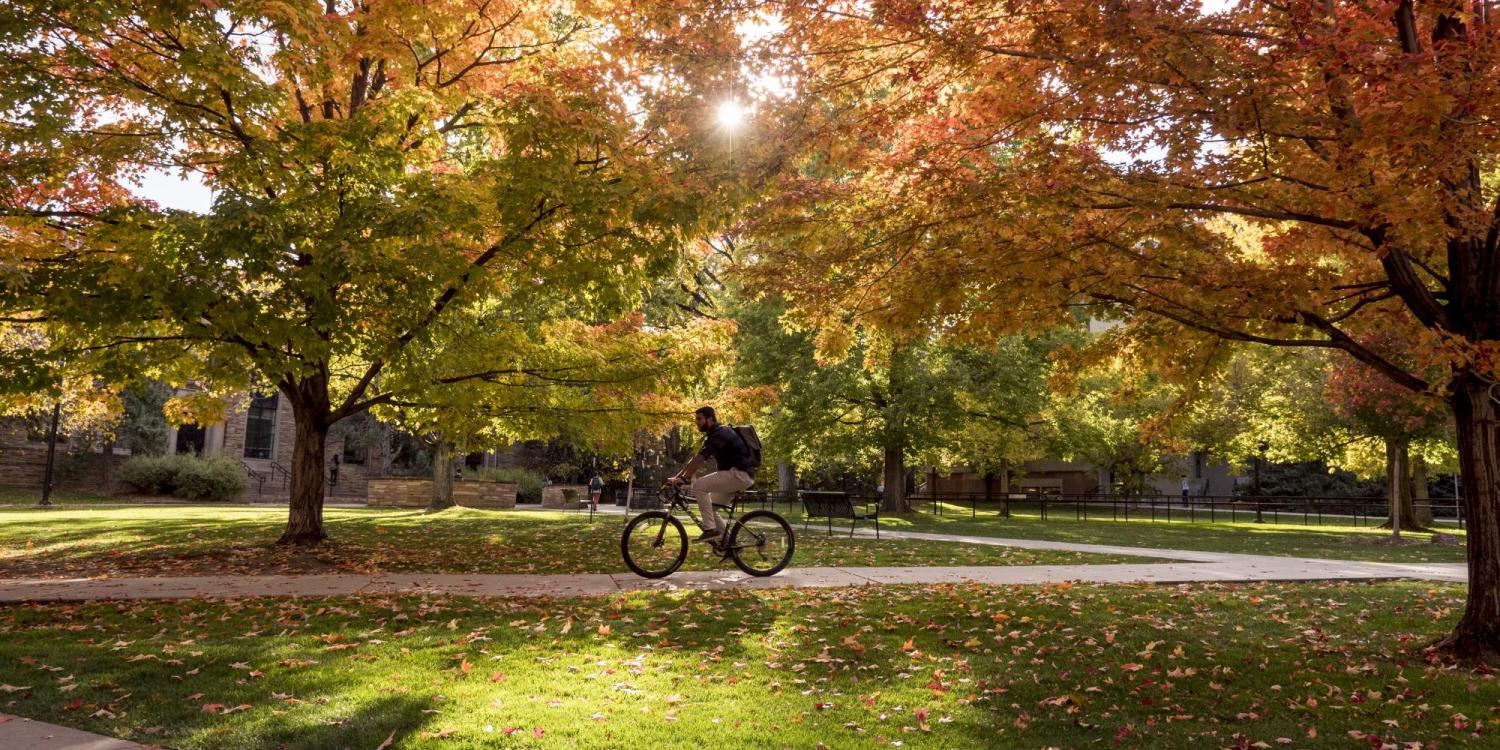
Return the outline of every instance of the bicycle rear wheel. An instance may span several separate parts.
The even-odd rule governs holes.
[[[755,510],[745,515],[735,523],[729,538],[729,549],[736,565],[747,574],[758,577],[771,576],[781,571],[791,562],[795,549],[795,538],[788,522],[777,513],[767,510]]]
[[[688,551],[688,535],[681,522],[670,514],[662,511],[651,511],[635,516],[627,525],[621,539],[621,551],[625,562],[631,571],[645,578],[662,578],[676,571],[683,563]]]

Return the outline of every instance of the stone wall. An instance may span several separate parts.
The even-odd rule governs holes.
[[[426,507],[430,504],[432,495],[432,482],[431,478],[386,477],[369,479],[367,483],[367,499],[370,507]]]
[[[109,462],[100,448],[58,441],[54,462],[54,487],[108,495],[117,490],[119,468],[129,457],[129,453],[116,451]],[[40,492],[45,472],[47,446],[45,442],[29,439],[25,427],[15,420],[0,420],[0,485],[36,488]]]
[[[542,488],[542,507],[552,509],[579,509],[583,503],[588,502],[589,494],[588,487],[584,485],[552,485]],[[565,497],[564,490],[572,490],[577,496],[573,502],[568,502]]]
[[[507,509],[516,507],[517,489],[514,483],[477,480],[464,480],[454,482],[453,494],[456,504],[466,507],[496,509]]]
[[[400,477],[384,477],[368,479],[368,502],[371,507],[428,507],[432,497],[432,480],[428,478]],[[514,508],[516,504],[516,486],[512,483],[471,480],[454,481],[453,496],[456,504],[466,507],[479,508]]]

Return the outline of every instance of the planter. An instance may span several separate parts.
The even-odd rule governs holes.
[[[370,507],[391,507],[424,508],[431,504],[432,494],[432,480],[427,478],[388,477],[368,479],[368,503]],[[453,498],[456,504],[465,507],[494,509],[499,508],[514,508],[516,504],[516,485],[512,483],[477,480],[458,480],[453,483]]]
[[[548,509],[555,509],[568,510],[580,508],[588,498],[588,488],[584,485],[553,485],[542,488],[542,507]]]
[[[464,507],[494,509],[507,509],[516,507],[517,487],[515,483],[481,480],[463,480],[454,482],[453,496],[456,504]]]
[[[369,507],[418,507],[425,508],[431,504],[432,492],[432,480],[428,478],[402,477],[385,477],[368,479],[367,497]]]

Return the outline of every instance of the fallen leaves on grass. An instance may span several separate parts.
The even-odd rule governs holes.
[[[630,724],[619,716],[703,728],[743,744],[771,735],[790,746],[864,746],[902,742],[909,747],[1081,745],[1259,748],[1353,741],[1484,747],[1500,729],[1495,674],[1437,661],[1420,648],[1453,620],[1463,601],[1461,586],[1403,584],[985,587],[965,584],[795,591],[661,592],[554,601],[395,596],[313,600],[255,600],[26,605],[0,611],[0,673],[12,711],[100,729],[169,726],[188,735],[207,727],[232,728],[263,744],[297,747],[266,727],[333,724],[350,747],[373,747],[398,735],[461,742],[497,731],[529,741],[612,747]],[[416,720],[399,728],[365,726],[349,718],[367,710],[401,717],[403,704]],[[149,650],[160,658],[126,663],[128,654]],[[131,690],[163,698],[125,701]]]

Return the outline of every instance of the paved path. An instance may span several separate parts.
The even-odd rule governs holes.
[[[136,743],[6,714],[0,713],[0,748],[22,750],[144,750],[144,746]]]
[[[881,531],[884,538],[914,539],[1165,559],[1171,562],[1126,564],[941,567],[818,567],[789,569],[771,578],[751,578],[734,569],[680,572],[664,580],[651,581],[628,574],[494,575],[440,574],[343,574],[288,576],[227,576],[51,579],[0,579],[0,602],[291,596],[310,597],[366,594],[443,593],[459,595],[563,597],[601,595],[647,590],[797,587],[809,588],[969,581],[997,585],[1038,584],[1069,581],[1101,583],[1156,583],[1413,579],[1462,582],[1468,577],[1463,563],[1385,563],[1298,558],[902,531]],[[859,536],[873,536],[873,531],[860,529]]]
[[[1107,583],[1156,583],[1413,579],[1462,582],[1467,578],[1463,564],[1408,564],[1335,561],[1241,555],[1234,560],[1146,564],[1001,566],[983,567],[821,567],[790,569],[772,578],[752,578],[733,570],[681,572],[663,580],[653,581],[626,574],[521,575],[405,574],[356,575],[167,577],[99,579],[41,579],[0,581],[0,602],[123,599],[175,599],[201,597],[322,596],[431,593],[476,596],[518,596],[559,597],[603,595],[646,590],[794,587],[809,588],[965,581],[998,585],[1053,583],[1067,581]]]

